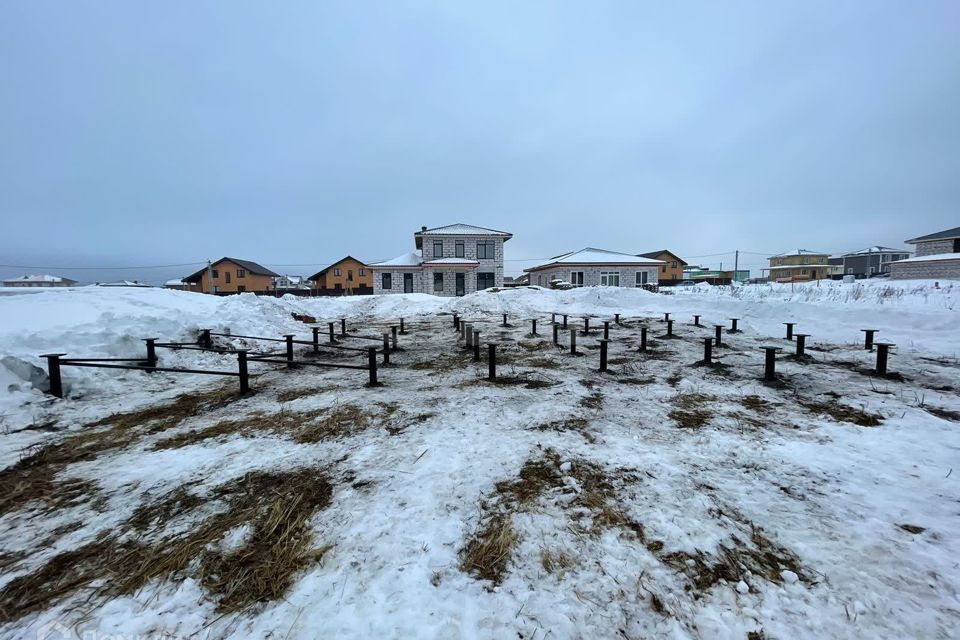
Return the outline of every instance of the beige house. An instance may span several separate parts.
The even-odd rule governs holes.
[[[826,279],[830,279],[832,268],[829,262],[830,254],[802,249],[770,257],[769,262],[770,280],[781,282],[795,282]]]
[[[203,293],[239,293],[247,291],[255,292],[274,291],[274,279],[281,277],[272,271],[252,261],[224,257],[191,275],[184,278],[183,282],[192,284],[197,286],[199,291]]]

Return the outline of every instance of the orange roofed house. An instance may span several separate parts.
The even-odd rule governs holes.
[[[224,257],[191,275],[184,278],[182,282],[198,285],[198,290],[203,293],[238,293],[248,291],[253,292],[272,291],[274,287],[274,279],[281,276],[255,262],[228,257]]]
[[[314,284],[314,288],[321,291],[329,291],[342,292],[346,294],[361,293],[371,294],[373,290],[373,276],[369,267],[364,263],[350,256],[346,256],[310,277]]]

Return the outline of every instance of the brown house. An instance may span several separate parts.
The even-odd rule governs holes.
[[[831,279],[832,267],[829,263],[829,254],[803,249],[799,250],[769,257],[769,265],[770,279],[779,282],[798,282],[812,280]]]
[[[184,278],[183,282],[197,285],[199,291],[203,293],[230,293],[272,291],[274,286],[274,279],[281,276],[257,263],[228,257],[224,257],[219,260],[191,275]]]
[[[658,276],[658,283],[661,285],[679,284],[683,279],[683,270],[687,263],[675,254],[668,250],[662,250],[639,254],[638,256],[662,261],[666,263],[661,266]]]
[[[354,293],[372,293],[373,283],[373,277],[371,269],[365,264],[350,256],[346,256],[310,277],[314,284],[314,288],[326,291],[342,291],[347,294]]]

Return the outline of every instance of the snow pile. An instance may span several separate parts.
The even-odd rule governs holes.
[[[0,416],[38,397],[39,392],[30,381],[45,364],[39,354],[62,351],[73,357],[138,357],[145,354],[142,338],[153,337],[166,341],[193,341],[202,327],[239,334],[271,336],[293,333],[304,339],[310,334],[306,326],[292,318],[293,313],[308,314],[323,322],[343,318],[383,321],[456,312],[466,316],[509,314],[516,321],[538,316],[543,322],[550,313],[607,317],[619,312],[625,317],[659,317],[671,311],[679,326],[700,313],[703,325],[728,324],[729,318],[738,317],[741,329],[773,337],[783,335],[783,322],[798,322],[797,331],[811,333],[813,341],[852,343],[861,339],[860,328],[880,329],[879,339],[892,341],[902,348],[947,355],[960,354],[960,332],[956,331],[957,313],[960,309],[960,287],[948,282],[935,289],[933,281],[912,281],[901,283],[868,281],[849,284],[834,282],[723,287],[702,286],[667,290],[670,295],[651,293],[642,289],[589,287],[562,291],[531,287],[483,291],[460,298],[442,298],[426,294],[309,298],[286,296],[279,299],[248,294],[218,297],[174,290],[94,287],[64,290],[33,291],[31,295],[0,296]],[[93,369],[70,369],[68,383],[78,393],[120,391],[132,374]],[[210,366],[213,355],[163,351],[166,362],[176,366]]]

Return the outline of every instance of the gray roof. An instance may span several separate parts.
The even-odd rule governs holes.
[[[956,227],[951,229],[946,230],[904,241],[908,244],[915,244],[919,242],[960,238],[960,227]]]
[[[423,229],[415,233],[415,235],[486,235],[503,236],[509,239],[513,235],[507,232],[460,223],[457,223],[430,229]]]
[[[225,261],[230,261],[236,264],[251,274],[275,277],[280,277],[278,274],[255,262],[228,257],[224,257],[212,263],[211,267],[215,267],[219,264]],[[208,269],[205,267],[192,274],[182,279],[186,282],[197,282],[201,280],[203,273]]]

